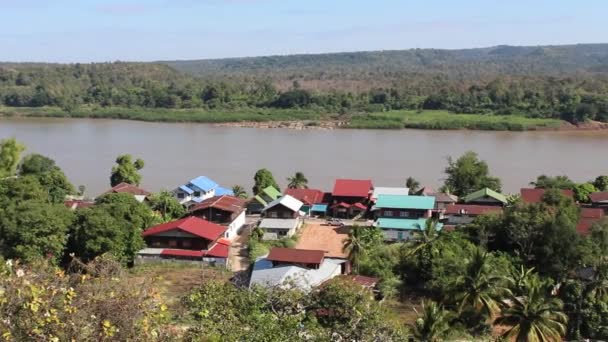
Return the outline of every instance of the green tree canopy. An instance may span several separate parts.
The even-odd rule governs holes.
[[[411,194],[415,194],[419,189],[421,185],[419,181],[412,177],[408,177],[406,180],[406,182],[405,186],[409,189],[409,193]]]
[[[281,190],[280,189],[272,173],[267,169],[264,168],[257,171],[254,176],[254,186],[252,190],[254,195],[258,194],[265,188],[269,186],[274,186],[277,190]]]
[[[293,189],[304,189],[308,188],[308,180],[305,176],[303,172],[298,171],[293,175],[295,176],[289,177],[287,178],[288,184],[288,188]]]
[[[593,184],[598,190],[599,191],[608,191],[608,176],[606,175],[601,175],[603,176],[599,176],[594,180]]]
[[[556,176],[554,177],[545,175],[541,175],[537,177],[536,181],[531,182],[530,185],[532,185],[536,188],[549,189],[551,188],[569,190],[574,190],[576,184],[566,176]]]
[[[455,161],[450,157],[448,157],[448,167],[444,170],[447,176],[443,187],[443,191],[448,191],[458,196],[465,196],[475,191],[485,188],[489,188],[495,191],[501,192],[501,182],[498,178],[490,176],[489,171],[489,167],[485,161],[479,160],[478,155],[474,152],[470,151],[462,155]]]
[[[243,186],[239,185],[235,185],[232,187],[232,191],[234,195],[234,196],[243,199],[247,199],[248,197],[248,196],[247,192]]]
[[[16,171],[21,155],[21,154],[25,149],[24,145],[20,144],[13,138],[0,141],[0,179],[14,175]]]
[[[136,159],[133,163],[132,156],[128,154],[124,154],[117,157],[116,162],[117,165],[112,168],[110,179],[111,186],[117,185],[123,182],[135,185],[139,185],[141,181],[141,176],[139,172],[144,166],[144,161],[141,159]]]
[[[151,196],[150,197],[148,203],[152,210],[159,214],[163,222],[166,222],[181,218],[186,214],[186,210],[173,195],[170,191],[164,190],[160,192]]]
[[[594,192],[598,191],[598,190],[594,185],[593,183],[584,183],[580,184],[576,184],[574,188],[575,197],[578,202],[585,203],[589,203],[590,201],[589,195]]]
[[[36,178],[44,189],[48,192],[50,201],[54,203],[62,203],[65,199],[67,195],[75,193],[74,187],[69,181],[61,169],[56,165],[54,160],[39,154],[31,154],[24,157],[19,167],[19,176],[31,176]]]

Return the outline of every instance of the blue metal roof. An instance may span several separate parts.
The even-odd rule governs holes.
[[[225,195],[234,196],[234,192],[230,189],[218,186],[219,187],[215,188],[215,194],[216,196],[220,196]]]
[[[194,191],[185,185],[183,185],[178,188],[185,192],[189,194],[192,194]]]
[[[313,204],[310,210],[312,212],[326,212],[327,210],[328,205],[326,204]]]
[[[217,183],[210,179],[204,176],[200,176],[193,179],[189,183],[206,192],[207,192],[218,187],[219,186]]]

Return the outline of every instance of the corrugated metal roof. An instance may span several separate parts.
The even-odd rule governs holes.
[[[262,210],[263,212],[279,204],[284,206],[295,212],[298,212],[303,205],[303,203],[295,198],[289,195],[285,195],[275,200],[270,203]]]
[[[143,232],[143,236],[151,236],[160,233],[178,229],[200,237],[211,241],[215,241],[225,233],[226,228],[208,221],[193,216],[169,222],[151,227]]]
[[[180,187],[179,185],[179,189],[189,194],[195,193],[193,192],[195,191],[189,188],[189,187],[185,185],[181,185]]]
[[[298,225],[299,221],[298,219],[287,219],[267,218],[263,218],[259,225],[261,228],[274,229],[294,229]]]
[[[327,210],[328,205],[326,204],[314,204],[311,208],[310,212],[326,212]]]
[[[272,186],[269,186],[263,189],[262,188],[262,193],[266,194],[268,196],[274,200],[275,200],[281,196],[281,192]]]
[[[521,188],[520,191],[521,197],[523,202],[528,203],[538,203],[542,201],[542,197],[546,191],[546,189],[534,188]],[[574,192],[571,190],[564,189],[566,190],[561,190],[564,195],[568,197],[573,198]]]
[[[377,199],[379,195],[400,195],[405,196],[409,195],[409,189],[406,187],[375,187],[372,194],[371,198],[372,200],[376,200]]]
[[[195,205],[189,209],[189,212],[193,212],[204,209],[211,208],[215,208],[226,211],[234,213],[239,213],[243,211],[245,207],[245,201],[239,198],[231,196],[224,195],[222,196],[217,196],[204,200],[199,204]]]
[[[608,202],[608,191],[603,191],[605,192],[596,192],[589,194],[589,198],[591,199],[591,202],[597,203],[604,202]]]
[[[435,197],[429,196],[415,196],[393,195],[379,195],[376,203],[375,207],[380,208],[412,209],[427,210],[433,209],[435,204]]]
[[[302,264],[321,264],[324,258],[325,252],[321,250],[309,250],[288,248],[274,247],[270,251],[267,257],[267,260],[278,262],[282,262]]]
[[[419,219],[410,219],[388,218],[377,218],[375,225],[381,228],[386,229],[391,229],[414,230],[419,230],[425,227],[426,221],[427,219],[423,218]]]
[[[465,202],[470,202],[475,201],[484,197],[490,197],[499,201],[505,204],[507,204],[507,197],[499,193],[488,188],[485,188],[478,191],[472,193],[466,196],[464,199]]]
[[[292,285],[300,289],[307,291],[314,287],[319,285],[335,276],[339,274],[341,270],[341,265],[345,260],[325,259],[318,269],[311,269],[295,266],[284,266],[274,267],[271,261],[263,257],[257,260],[254,265],[250,280],[250,286],[257,285],[271,287],[279,285]]]
[[[320,203],[322,203],[323,198],[324,194],[322,191],[314,189],[286,189],[285,192],[286,195],[289,195],[297,199],[306,204],[310,205]]]
[[[215,189],[215,194],[216,196],[220,196],[225,195],[234,196],[234,192],[230,189],[219,186],[216,188]]]
[[[350,197],[367,197],[372,189],[373,185],[371,180],[364,180],[342,179],[336,179],[334,187],[332,193],[333,196]]]
[[[135,195],[151,196],[151,193],[143,189],[131,184],[124,182],[121,183],[113,187],[105,193],[129,193]]]
[[[218,187],[219,186],[217,183],[205,176],[200,176],[191,180],[190,183],[191,184],[204,191],[207,192]]]

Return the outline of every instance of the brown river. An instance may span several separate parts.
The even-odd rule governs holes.
[[[492,173],[502,179],[505,193],[514,193],[541,174],[568,175],[576,181],[586,181],[600,174],[608,174],[608,131],[540,132],[499,132],[400,130],[301,130],[218,127],[202,124],[176,123],[154,123],[112,120],[74,119],[0,118],[0,139],[15,137],[27,146],[27,153],[39,153],[53,158],[75,185],[84,184],[87,189],[87,195],[94,196],[109,188],[109,175],[117,154],[129,153],[145,160],[142,187],[154,191],[173,188],[199,175],[206,175],[227,188],[238,183],[251,191],[255,170],[266,167],[270,169],[281,186],[285,186],[287,177],[298,171],[303,171],[309,180],[309,186],[330,191],[335,178],[371,178],[376,186],[402,186],[409,175],[426,185],[436,188],[441,185],[447,156],[458,156],[468,150],[473,150],[488,162]]]

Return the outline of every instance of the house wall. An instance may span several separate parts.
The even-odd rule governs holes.
[[[376,211],[375,217],[377,218],[381,217],[388,218],[405,218],[412,219],[423,218],[427,218],[431,217],[432,212],[429,210],[405,209],[380,208],[380,209]]]
[[[158,263],[170,263],[193,264],[200,264],[201,266],[206,265],[216,266],[227,267],[229,266],[226,258],[209,258],[205,257],[201,259],[199,258],[180,258],[167,256],[153,255],[138,255],[135,260],[135,264]]]
[[[385,241],[398,241],[409,240],[412,236],[411,231],[407,230],[384,229],[383,229],[382,229],[384,236]]]
[[[264,217],[271,218],[278,218],[291,219],[296,218],[298,217],[298,213],[280,204],[268,209],[264,212]]]
[[[225,224],[232,222],[232,217],[233,213],[231,212],[215,208],[208,208],[204,209],[198,210],[192,214],[197,217],[214,223]]]
[[[449,225],[453,225],[470,224],[475,218],[475,216],[463,215],[446,215],[446,220],[445,224]]]
[[[209,245],[209,241],[201,238],[184,237],[170,236],[160,236],[150,236],[144,238],[147,246],[151,248],[181,249],[194,250],[203,250],[207,249]]]
[[[246,216],[245,211],[243,211],[228,225],[227,229],[228,228],[224,236],[224,237],[228,239],[232,239],[237,235],[239,231],[245,224],[246,220]]]
[[[467,204],[471,204],[488,205],[499,206],[503,206],[503,203],[491,197],[487,196],[480,198],[473,201],[467,202]]]
[[[296,231],[296,228],[287,229],[277,228],[267,228],[261,227],[265,232],[277,234],[278,238],[290,237],[294,235]]]
[[[334,204],[342,202],[350,204],[353,204],[358,202],[363,204],[367,202],[368,198],[367,196],[365,197],[360,197],[334,196],[333,198],[332,196],[332,201]]]

